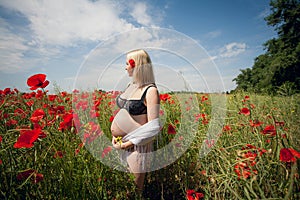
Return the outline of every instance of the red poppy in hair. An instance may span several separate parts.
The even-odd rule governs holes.
[[[135,66],[135,61],[133,59],[129,59],[129,61],[128,61],[131,67],[134,68]]]

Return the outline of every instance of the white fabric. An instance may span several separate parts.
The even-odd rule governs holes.
[[[122,139],[123,142],[130,141],[135,145],[143,145],[148,143],[153,140],[155,136],[159,133],[160,129],[160,125],[159,118],[157,118],[150,121],[131,132],[124,136]]]
[[[148,169],[145,168],[145,161],[151,158],[146,154],[152,151],[152,142],[157,135],[160,131],[160,123],[159,118],[150,121],[124,136],[122,139],[123,142],[130,141],[134,144],[134,152],[123,150],[121,150],[120,155],[121,162],[129,167],[131,172],[140,173],[144,172]],[[131,160],[131,167],[130,165],[129,160]]]

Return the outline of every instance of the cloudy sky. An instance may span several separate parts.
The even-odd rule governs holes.
[[[268,27],[264,19],[270,12],[269,0],[231,0],[227,1],[217,0],[192,0],[188,1],[176,0],[127,1],[121,0],[0,0],[0,89],[15,87],[23,91],[29,91],[26,81],[29,76],[38,73],[45,73],[50,82],[49,89],[53,91],[54,87],[64,90],[71,90],[75,87],[81,87],[82,82],[92,87],[107,89],[116,88],[118,84],[123,84],[122,80],[127,81],[124,71],[124,58],[125,52],[135,48],[144,48],[148,50],[154,64],[154,69],[157,74],[157,82],[163,88],[171,90],[189,85],[196,91],[228,91],[235,88],[235,83],[231,80],[239,74],[239,70],[252,66],[255,57],[265,52],[262,44],[276,35],[272,27]]]

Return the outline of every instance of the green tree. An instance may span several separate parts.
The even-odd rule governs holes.
[[[256,58],[253,67],[245,70],[241,70],[241,73],[232,81],[236,81],[237,85],[237,90],[242,89],[247,91],[252,90],[259,92],[275,93],[279,89],[282,87],[291,87],[294,92],[300,91],[300,42],[299,44],[300,36],[300,0],[271,0],[270,4],[271,8],[271,14],[265,18],[267,24],[274,27],[277,32],[278,37],[270,39],[264,45],[267,53],[261,55]]]

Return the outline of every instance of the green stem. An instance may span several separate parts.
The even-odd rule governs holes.
[[[285,195],[284,200],[288,200],[290,197],[292,193],[294,184],[294,176],[296,172],[297,166],[297,162],[294,162],[292,166],[290,177],[290,183],[287,194]]]

